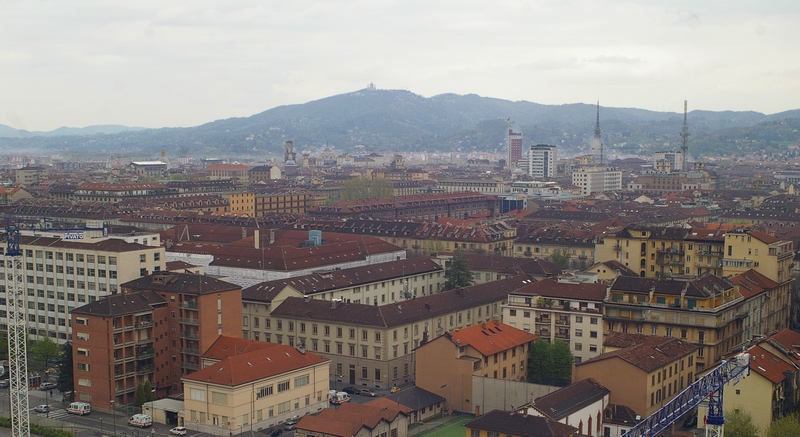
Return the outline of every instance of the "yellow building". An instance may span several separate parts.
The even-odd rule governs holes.
[[[794,254],[792,241],[782,240],[759,231],[749,230],[736,230],[725,234],[725,250],[722,268],[724,276],[738,275],[751,269],[780,284],[770,291],[765,312],[765,325],[768,330],[779,330],[789,326],[789,322],[791,303],[791,272]]]
[[[229,202],[228,212],[246,215],[250,217],[255,217],[255,194],[250,191],[245,191],[243,192],[232,192],[227,194],[226,196]]]
[[[328,375],[330,360],[299,348],[269,343],[256,342],[221,336],[212,346],[204,358],[204,362],[220,360],[181,379],[184,384],[184,426],[192,430],[221,436],[241,433],[245,430],[261,430],[287,421],[291,418],[317,412],[328,406],[329,383]]]
[[[634,333],[678,338],[698,346],[696,354],[696,371],[700,371],[720,358],[742,342],[742,320],[748,316],[744,309],[744,299],[737,288],[726,279],[708,275],[688,281],[619,276],[611,286],[603,308],[606,332]]]
[[[479,400],[474,399],[472,388],[472,377],[476,376],[515,381],[526,381],[528,353],[532,344],[538,336],[493,320],[484,323],[448,332],[444,335],[420,346],[415,351],[418,370],[416,374],[416,386],[446,398],[445,408],[479,414],[485,409]]]

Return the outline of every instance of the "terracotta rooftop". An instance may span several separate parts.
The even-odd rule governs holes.
[[[145,249],[155,249],[154,247],[144,245],[137,243],[130,243],[118,238],[109,238],[97,241],[87,240],[80,241],[64,240],[60,238],[44,237],[39,237],[20,235],[20,244],[24,245],[71,249],[90,250],[109,252],[126,252],[137,251]]]
[[[241,354],[229,356],[216,363],[183,377],[186,380],[229,387],[236,387],[296,370],[305,368],[324,363],[331,360],[310,352],[301,352],[290,346],[264,342],[268,347]]]
[[[232,356],[272,347],[272,343],[244,339],[236,337],[232,337],[220,335],[205,352],[202,353],[203,358],[221,360]]]
[[[508,350],[537,340],[540,336],[504,324],[498,321],[493,320],[483,323],[452,331],[446,334],[452,343],[458,347],[471,346],[484,356],[491,356],[496,353]]]
[[[641,294],[649,294],[652,290],[654,294],[680,296],[685,290],[685,296],[704,299],[709,298],[714,294],[733,288],[733,285],[727,279],[721,278],[711,275],[706,275],[687,281],[683,281],[671,279],[647,278],[620,276],[615,279],[611,287],[611,292],[621,292]]]
[[[772,290],[779,286],[778,282],[773,281],[760,273],[752,269],[730,278],[729,279],[732,284],[739,285],[740,294],[745,298],[750,298],[759,294],[767,290]]]
[[[316,415],[305,415],[297,424],[297,429],[312,433],[318,433],[325,436],[350,437],[357,435],[362,428],[373,430],[382,422],[392,423],[399,414],[407,414],[402,412],[398,404],[390,403],[382,407],[371,403],[365,404],[356,404],[348,402],[340,405],[337,409],[326,408]]]
[[[785,380],[786,376],[783,372],[795,372],[796,368],[791,364],[777,357],[760,346],[755,346],[747,351],[751,355],[750,370],[763,376],[775,384],[780,383]]]
[[[146,313],[153,310],[154,305],[158,306],[166,304],[166,300],[157,293],[148,291],[138,293],[109,295],[94,302],[75,308],[71,313],[76,314],[91,315],[105,317],[116,317],[128,314]]]
[[[698,347],[680,339],[665,337],[643,335],[631,341],[629,346],[610,352],[605,353],[582,362],[578,366],[586,365],[599,361],[615,358],[619,358],[648,373],[652,372],[695,352]]]

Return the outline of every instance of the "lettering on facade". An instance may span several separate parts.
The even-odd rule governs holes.
[[[65,232],[63,239],[66,240],[83,240],[84,238],[84,233],[82,232],[67,232],[66,234]]]

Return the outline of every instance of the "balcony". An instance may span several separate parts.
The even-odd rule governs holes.
[[[622,247],[620,244],[616,244],[612,246],[613,250],[618,251],[619,251],[623,248]]]
[[[132,355],[125,355],[127,356],[119,357],[115,357],[114,359],[114,363],[117,364],[121,364],[121,363],[133,361],[136,357]]]
[[[122,388],[116,388],[115,393],[116,395],[120,395],[131,392],[135,392],[137,387],[135,386],[130,386],[132,387]]]
[[[118,333],[116,332],[121,332],[125,330],[130,330],[134,328],[134,325],[123,325],[119,326],[115,325],[113,327],[113,332]]]
[[[199,337],[197,333],[188,332],[186,331],[182,331],[180,334],[180,338],[197,340]]]
[[[180,303],[179,306],[180,309],[190,309],[194,310],[198,309],[198,305],[196,300],[190,300],[192,301],[188,301]]]
[[[199,319],[195,318],[180,318],[180,322],[181,324],[198,326],[199,324]]]
[[[154,322],[152,321],[139,321],[141,322],[137,322],[136,325],[135,325],[137,329],[141,329],[148,328],[154,326]]]
[[[555,324],[558,326],[569,326],[570,324],[569,318],[558,318],[560,319],[556,319]]]
[[[699,263],[701,262],[696,263],[696,267],[701,268],[721,268],[722,266],[722,262],[720,261],[709,261],[711,262]]]
[[[138,345],[149,344],[154,342],[154,338],[153,337],[149,337],[147,338],[141,338],[136,341],[137,346]]]
[[[199,356],[199,349],[193,348],[180,348],[180,352],[186,354],[190,355],[194,355]]]
[[[114,375],[114,379],[117,380],[121,380],[130,375],[127,373],[115,373]]]
[[[147,365],[145,366],[140,366],[136,371],[137,375],[145,375],[151,373],[152,373],[156,370],[154,365]]]
[[[675,254],[682,255],[684,254],[684,250],[677,247],[671,247],[667,248],[662,248],[656,251],[660,254]]]
[[[180,367],[184,369],[191,370],[199,370],[199,368],[200,368],[198,363],[182,362],[181,361]]]
[[[136,359],[139,360],[154,358],[155,355],[155,351],[146,350],[144,351],[137,351],[136,355]]]

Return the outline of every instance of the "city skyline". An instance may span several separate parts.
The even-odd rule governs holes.
[[[40,2],[6,4],[0,34],[10,44],[0,52],[4,75],[1,88],[4,99],[0,124],[32,131],[109,124],[155,128],[196,126],[219,119],[248,116],[282,105],[297,104],[361,89],[373,81],[379,89],[405,89],[427,97],[445,93],[468,94],[546,104],[591,103],[599,99],[605,106],[681,112],[681,100],[691,100],[693,110],[751,110],[771,114],[795,108],[800,98],[800,61],[790,57],[795,26],[800,20],[800,5],[788,2],[759,3],[713,1],[701,4],[677,2],[664,6],[641,1],[572,2],[563,4],[458,2],[371,4],[349,1],[331,3],[308,0],[283,4],[197,2],[112,4],[87,0],[63,5]]]

